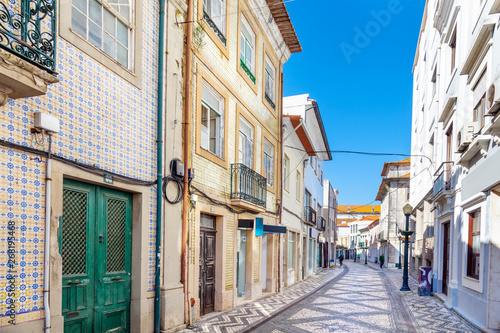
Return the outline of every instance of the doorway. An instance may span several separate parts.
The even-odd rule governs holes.
[[[238,249],[237,256],[237,298],[245,298],[246,272],[246,250],[247,230],[238,229],[237,234]]]
[[[59,237],[60,241],[62,261],[62,312],[64,319],[64,328],[66,332],[128,332],[130,323],[131,273],[131,232],[132,196],[128,193],[65,179],[63,185],[63,214]]]
[[[267,258],[268,234],[264,234],[262,237],[261,256],[262,256],[261,263],[261,288],[264,293],[267,289],[267,263],[268,265]]]
[[[450,222],[443,224],[444,233],[443,246],[443,269],[442,288],[443,294],[448,295],[449,272],[449,264],[450,244]]]
[[[216,217],[202,213],[200,216],[200,246],[199,269],[199,287],[200,309],[200,315],[202,316],[214,311],[215,299],[215,266],[216,244]]]

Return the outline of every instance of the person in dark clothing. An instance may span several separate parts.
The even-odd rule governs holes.
[[[380,264],[380,268],[383,268],[385,258],[383,254],[382,255],[381,254],[379,258]]]
[[[341,254],[339,258],[340,265],[342,268],[344,258],[345,257]]]

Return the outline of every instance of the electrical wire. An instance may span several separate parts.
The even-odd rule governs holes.
[[[293,2],[296,0],[286,0],[288,1],[283,1],[270,4],[268,4],[261,6],[253,7],[248,9],[242,10],[241,11],[242,12],[252,11],[256,9],[267,8],[268,8],[291,2]],[[240,11],[236,11],[233,12],[224,14],[225,15],[210,16],[211,19],[223,17],[227,17],[233,15],[239,14]],[[189,23],[199,22],[204,20],[204,18],[200,18],[202,19],[188,21],[180,22],[176,22],[177,25]]]
[[[56,155],[52,155],[52,159],[67,164],[96,175],[103,176],[104,178],[104,174],[111,175],[114,179],[123,183],[134,185],[148,186],[150,187],[157,183],[154,181],[146,181],[133,178],[121,175],[117,173],[113,172],[100,168],[75,161]],[[10,148],[15,149],[22,151],[47,157],[48,153],[45,151],[25,146],[15,143],[0,139],[0,145]]]
[[[178,178],[177,178],[170,175],[169,176],[163,177],[163,194],[164,198],[168,203],[172,204],[176,204],[180,202],[183,198],[183,187],[182,180]],[[167,195],[167,187],[169,183],[174,183],[177,190],[177,194],[175,198],[173,199],[169,198]]]

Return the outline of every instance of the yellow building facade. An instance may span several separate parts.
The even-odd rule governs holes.
[[[229,309],[247,300],[255,299],[278,290],[280,271],[278,267],[283,252],[279,245],[287,228],[280,226],[281,198],[281,181],[282,67],[293,52],[301,52],[300,46],[283,3],[264,5],[257,1],[200,1],[195,1],[194,17],[199,21],[193,25],[193,53],[190,104],[190,166],[195,170],[190,189],[188,253],[188,284],[187,293],[192,321],[210,312]],[[278,15],[286,15],[286,27],[280,29],[275,21]],[[294,37],[284,40],[285,32],[292,32]]]

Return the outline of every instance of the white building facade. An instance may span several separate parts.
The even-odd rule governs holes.
[[[303,278],[312,274],[319,265],[322,259],[322,250],[326,239],[324,235],[324,230],[326,226],[326,220],[322,217],[323,205],[324,161],[332,160],[328,142],[321,117],[318,105],[315,100],[310,99],[308,94],[284,97],[283,104],[283,115],[290,118],[292,122],[294,130],[304,143],[304,150],[310,158],[307,162],[302,162],[304,166],[303,207],[303,218],[304,224],[302,227],[303,236],[302,237],[303,250],[302,255],[302,266]],[[285,145],[285,148],[290,148]]]
[[[426,5],[417,48],[413,72],[414,76],[412,130],[412,155],[426,156],[421,158],[412,158],[410,203],[414,206],[415,226],[417,233],[423,233],[433,221],[432,230],[434,238],[433,265],[433,291],[450,306],[480,327],[486,330],[500,330],[500,324],[500,269],[500,172],[500,122],[499,118],[500,94],[496,87],[500,82],[500,36],[497,31],[500,14],[500,0],[468,1],[445,1],[429,0]],[[426,263],[415,261],[416,265],[422,265]]]

